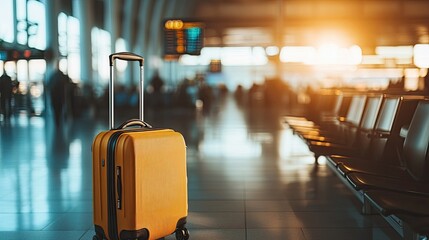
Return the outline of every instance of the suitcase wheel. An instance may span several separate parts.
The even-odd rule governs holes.
[[[188,240],[189,238],[189,230],[188,232],[187,228],[178,228],[177,230],[176,228],[175,234],[176,240]]]
[[[92,239],[95,240],[103,240],[103,237],[102,237],[98,235],[94,235]]]

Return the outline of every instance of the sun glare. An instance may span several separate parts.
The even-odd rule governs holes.
[[[333,44],[325,44],[320,46],[317,51],[317,58],[316,63],[324,65],[335,64],[337,63],[339,58],[340,58],[341,52],[341,48],[337,46],[338,45],[331,43]]]
[[[414,62],[417,67],[422,68],[429,68],[429,44],[418,44],[414,46]]]
[[[356,45],[349,47],[340,47],[339,45],[332,43],[321,45],[317,48],[309,46],[291,46],[283,47],[280,54],[280,61],[287,63],[303,63],[309,65],[359,65],[362,61],[362,51],[360,47]]]

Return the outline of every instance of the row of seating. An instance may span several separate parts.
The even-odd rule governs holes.
[[[380,93],[336,92],[333,94],[336,100],[331,111],[320,114],[318,121],[310,120],[304,117],[288,116],[283,118],[284,122],[300,137],[306,142],[310,150],[315,154],[316,164],[320,156],[324,156],[328,165],[355,194],[363,203],[362,213],[367,214],[380,213],[406,239],[419,239],[423,236],[429,236],[429,108],[429,99],[424,96],[414,95],[391,95]]]

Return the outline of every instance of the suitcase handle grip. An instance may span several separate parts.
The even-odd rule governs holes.
[[[119,59],[127,61],[139,61],[141,67],[144,63],[144,58],[136,54],[128,52],[118,52],[120,53],[115,53],[110,55],[109,57],[110,61],[110,66],[113,66],[113,63],[115,59]]]
[[[143,128],[151,128],[153,127],[149,124],[139,119],[130,119],[120,125],[117,129],[122,129],[134,126],[139,126]]]

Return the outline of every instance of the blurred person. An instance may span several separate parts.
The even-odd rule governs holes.
[[[150,85],[153,89],[153,94],[152,92],[153,98],[153,103],[154,107],[162,107],[163,105],[163,99],[162,92],[164,84],[164,82],[160,76],[159,72],[157,71],[155,71],[154,75],[150,82]]]
[[[397,79],[390,79],[389,82],[388,86],[388,90],[398,92],[400,92],[404,90],[404,87],[405,77],[403,76]]]
[[[234,93],[234,95],[235,99],[239,105],[242,105],[243,103],[244,93],[244,89],[242,85],[240,84],[239,84],[236,89]]]
[[[0,94],[1,110],[5,118],[9,118],[12,112],[11,99],[12,99],[13,87],[12,81],[11,77],[7,75],[6,71],[4,69],[3,74],[0,78]]]
[[[426,76],[424,78],[424,87],[425,95],[429,95],[429,70],[428,68]]]
[[[64,117],[66,108],[66,99],[67,101],[66,95],[68,92],[67,88],[70,82],[69,77],[62,72],[57,65],[57,68],[51,76],[50,76],[48,84],[48,88],[51,100],[51,105],[54,112],[54,117],[56,125],[60,125]]]
[[[133,86],[129,88],[128,93],[128,106],[134,107],[139,105],[139,90],[137,86]]]
[[[66,86],[66,90],[69,91],[65,94],[68,98],[66,100],[70,114],[73,118],[78,118],[81,114],[82,108],[80,100],[80,89],[78,85],[71,80],[71,78],[68,78],[68,82]],[[89,102],[86,104],[90,104]]]
[[[128,93],[125,86],[121,84],[117,86],[115,90],[115,105],[117,105],[119,107],[126,107],[128,104],[128,100],[129,98]]]
[[[203,80],[200,80],[198,92],[198,99],[202,101],[205,110],[209,110],[212,104],[213,100],[213,95],[211,87]]]
[[[402,73],[401,77],[400,77],[396,79],[390,79],[388,87],[388,90],[392,90],[396,92],[400,92],[404,91],[406,77],[405,73],[405,69],[402,69]]]
[[[177,91],[176,99],[175,103],[180,106],[183,107],[189,107],[194,106],[192,103],[192,99],[191,95],[193,91],[191,88],[192,88],[192,84],[190,79],[185,78],[179,85]]]

